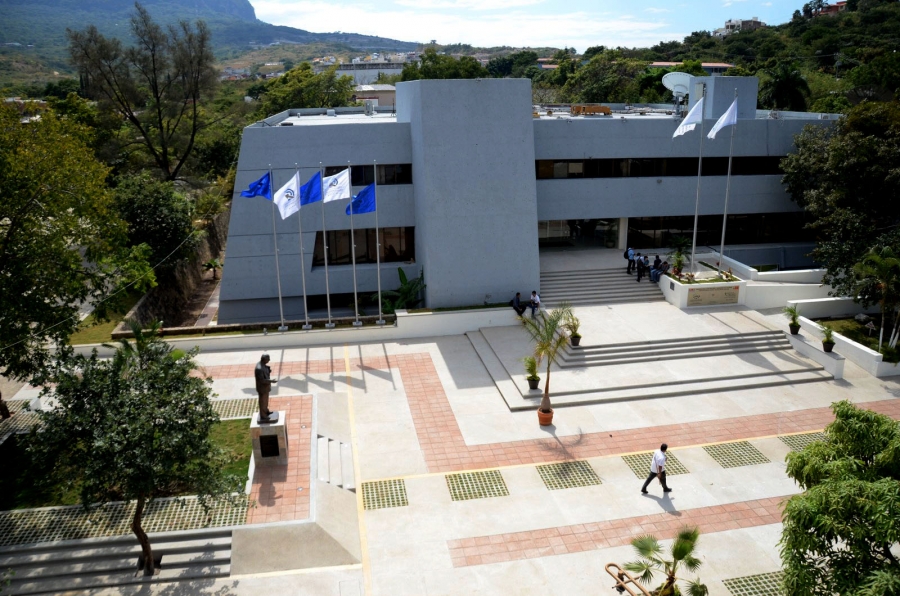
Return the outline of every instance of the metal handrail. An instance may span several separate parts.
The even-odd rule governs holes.
[[[621,594],[626,592],[631,596],[653,596],[644,587],[639,584],[637,579],[627,571],[623,569],[616,563],[610,563],[605,566],[606,571],[616,580],[616,584],[612,587]],[[637,588],[639,592],[633,591],[629,584]]]

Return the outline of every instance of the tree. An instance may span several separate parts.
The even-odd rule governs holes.
[[[400,309],[404,309],[413,308],[422,302],[421,293],[425,288],[424,277],[424,272],[420,272],[420,276],[410,281],[402,268],[398,268],[399,279],[401,284],[397,290],[387,291],[382,291],[381,295],[383,312],[386,314],[391,314]],[[369,298],[372,302],[377,303],[379,295],[376,293]]]
[[[568,80],[563,88],[564,95],[572,102],[586,102],[590,103],[639,101],[640,95],[637,78],[647,68],[647,63],[639,60],[626,58],[617,51],[607,51],[593,57],[589,63],[579,68]]]
[[[766,77],[760,85],[759,98],[759,105],[765,108],[778,109],[792,111],[806,111],[807,105],[807,98],[810,94],[809,86],[799,69],[789,62],[780,61],[775,68],[762,70]]]
[[[314,73],[309,62],[304,62],[283,75],[268,82],[263,96],[260,111],[266,116],[293,108],[332,108],[350,105],[354,88],[353,77],[338,74],[336,65],[318,74]]]
[[[195,349],[189,353],[177,352],[157,335],[158,323],[145,332],[135,322],[129,322],[136,338],[133,343],[122,340],[112,359],[102,361],[95,350],[89,357],[64,351],[50,374],[56,389],[44,391],[57,399],[57,408],[40,413],[41,422],[27,439],[28,452],[48,482],[75,481],[84,509],[112,500],[135,501],[131,527],[141,546],[144,574],[153,575],[155,568],[152,546],[142,524],[144,510],[155,498],[196,494],[202,506],[208,508],[213,499],[225,499],[236,504],[242,497],[243,479],[221,472],[228,457],[210,441],[210,431],[219,418],[211,404],[211,379],[196,377]]]
[[[197,21],[194,26],[185,20],[165,30],[155,22],[140,4],[136,3],[130,26],[136,45],[125,49],[119,40],[102,36],[94,25],[81,32],[67,30],[71,60],[81,75],[88,95],[100,102],[103,108],[119,114],[133,129],[132,137],[148,156],[165,180],[177,180],[191,155],[197,135],[203,125],[201,103],[211,95],[217,84],[217,79],[207,26],[203,21]]]
[[[217,259],[211,259],[204,263],[203,266],[204,270],[212,271],[212,279],[217,281],[217,271],[222,268],[221,262]]]
[[[162,269],[169,269],[192,254],[198,238],[193,226],[193,211],[191,202],[175,190],[173,183],[153,180],[147,173],[120,178],[114,192],[116,209],[127,224],[129,245],[145,244],[150,247],[150,260],[153,265],[161,264]]]
[[[654,573],[663,572],[665,576],[664,583],[653,593],[657,596],[674,596],[679,593],[676,582],[680,580],[684,581],[690,596],[707,596],[708,588],[698,580],[688,581],[677,577],[680,566],[695,574],[702,563],[694,554],[699,538],[699,529],[686,527],[678,532],[671,547],[669,558],[663,558],[663,550],[657,538],[651,535],[646,535],[633,539],[631,543],[640,559],[624,565],[625,569],[640,574],[639,579],[645,586],[653,580]]]
[[[138,280],[143,289],[155,283],[152,271],[146,268],[146,255],[139,250],[128,251],[124,226],[105,187],[108,169],[97,161],[88,143],[90,132],[75,122],[60,119],[51,111],[45,112],[40,119],[23,124],[14,109],[0,105],[0,224],[0,368],[13,377],[27,378],[42,371],[49,356],[48,343],[65,344],[79,323],[78,310],[82,304],[106,296],[116,285]]]
[[[791,498],[785,506],[781,547],[786,596],[830,596],[834,594],[851,594],[863,596],[893,596],[900,590],[900,565],[895,554],[900,534],[900,424],[886,416],[858,408],[846,400],[832,405],[836,420],[825,429],[826,440],[813,443],[801,451],[787,454],[787,474],[798,483],[804,492]]]
[[[550,376],[551,365],[556,362],[562,349],[566,346],[568,339],[566,324],[572,316],[572,309],[568,304],[564,304],[548,313],[542,310],[536,318],[523,317],[519,318],[534,343],[533,356],[539,365],[546,360],[547,366],[544,393],[539,408],[544,413],[552,413],[552,407],[549,396]]]
[[[876,301],[880,304],[881,316],[881,323],[878,348],[881,352],[885,324],[890,314],[894,314],[897,305],[900,301],[900,260],[890,247],[872,248],[860,262],[855,265],[853,269],[857,280],[857,290],[854,295],[866,303]],[[895,348],[897,341],[897,328],[900,321],[898,317],[889,340],[889,348]]]
[[[900,253],[900,180],[896,173],[896,164],[900,162],[900,106],[896,103],[876,103],[866,102],[853,108],[848,115],[829,128],[808,126],[795,139],[796,150],[782,160],[783,182],[794,201],[805,210],[818,237],[813,257],[828,270],[822,281],[832,286],[834,295],[849,296],[856,292],[856,280],[853,268],[873,246],[889,246]]]
[[[451,56],[439,54],[432,48],[427,48],[419,61],[405,64],[402,70],[402,81],[425,79],[464,79],[485,78],[490,76],[490,72],[471,56],[461,56],[458,60]]]

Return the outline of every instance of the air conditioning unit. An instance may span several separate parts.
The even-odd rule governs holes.
[[[370,116],[375,116],[375,108],[377,104],[376,100],[367,99],[369,100],[365,100],[365,115]]]

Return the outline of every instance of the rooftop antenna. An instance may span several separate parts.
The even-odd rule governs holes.
[[[685,96],[689,93],[690,83],[693,76],[686,73],[680,72],[671,72],[663,76],[662,80],[662,84],[673,93],[675,105],[675,114],[676,118],[681,118],[684,101]]]

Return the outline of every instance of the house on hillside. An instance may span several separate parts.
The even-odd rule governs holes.
[[[749,31],[761,28],[766,26],[766,23],[762,22],[757,17],[753,17],[749,20],[743,19],[731,19],[725,22],[724,28],[715,29],[714,34],[716,37],[723,38],[729,35],[743,31]]]
[[[728,69],[734,66],[733,64],[725,63],[702,63],[701,66],[708,75],[713,76],[722,75]],[[684,62],[668,62],[658,61],[650,64],[649,68],[671,68],[682,65]]]

